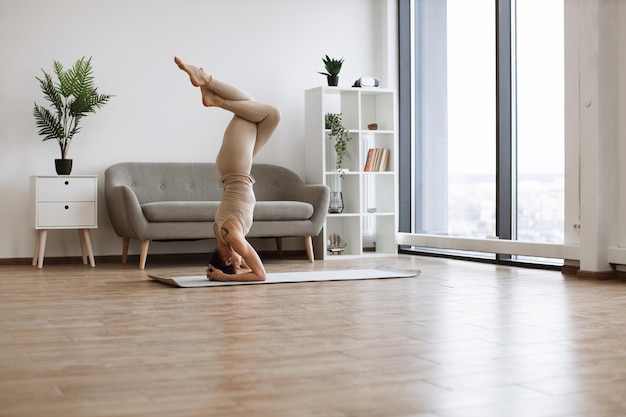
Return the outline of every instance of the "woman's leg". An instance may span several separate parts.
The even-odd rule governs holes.
[[[204,106],[218,106],[230,111],[244,119],[257,124],[257,131],[256,140],[253,152],[253,158],[257,154],[262,147],[266,144],[277,127],[281,118],[281,113],[279,109],[273,106],[254,101],[253,97],[244,91],[231,85],[216,79],[210,75],[205,73],[201,68],[186,64],[176,57],[175,61],[179,67],[181,69],[188,73],[192,84],[201,88]]]
[[[255,144],[252,155],[254,157],[269,140],[279,124],[281,117],[281,113],[278,108],[268,105],[249,100],[235,101],[226,99],[223,108],[232,112],[236,115],[250,122],[256,123],[257,131]]]
[[[281,118],[281,113],[279,109],[273,106],[267,104],[256,102],[249,94],[238,88],[209,76],[210,78],[206,85],[201,87],[203,90],[203,96],[212,92],[225,100],[219,104],[223,108],[246,120],[257,124],[257,130],[256,141],[253,153],[253,158],[257,154],[262,147],[268,142],[279,123]]]

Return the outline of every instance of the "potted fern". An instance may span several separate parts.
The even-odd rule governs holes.
[[[326,72],[319,72],[317,73],[327,76],[327,81],[329,86],[338,86],[338,74],[340,73],[344,60],[343,58],[338,59],[334,58],[330,58],[327,54],[322,60],[325,66]]]
[[[60,148],[62,158],[54,160],[57,174],[62,175],[70,175],[72,167],[72,160],[67,158],[68,151],[75,134],[79,132],[82,118],[102,107],[112,96],[98,93],[94,83],[93,71],[90,58],[83,57],[77,60],[72,68],[65,70],[60,62],[55,60],[53,64],[54,73],[56,80],[48,73],[42,69],[43,78],[34,77],[39,81],[41,89],[45,98],[49,103],[48,108],[35,103],[33,111],[39,135],[43,136],[42,141],[56,140]]]

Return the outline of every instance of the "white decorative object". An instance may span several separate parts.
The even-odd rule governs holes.
[[[330,254],[341,254],[344,250],[347,245],[343,240],[339,234],[334,233],[329,236],[328,242],[327,249]]]
[[[380,83],[379,79],[376,77],[361,77],[354,82],[353,87],[379,87]]]

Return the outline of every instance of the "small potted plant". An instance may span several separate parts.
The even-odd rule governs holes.
[[[94,84],[93,72],[90,58],[83,57],[77,60],[72,68],[65,70],[60,62],[55,60],[53,65],[56,81],[42,69],[43,78],[36,77],[46,100],[49,102],[49,107],[40,106],[36,102],[33,111],[39,135],[43,136],[43,141],[54,139],[58,143],[61,153],[61,158],[54,161],[58,175],[70,175],[72,167],[72,160],[67,158],[67,154],[74,135],[79,132],[81,119],[107,103],[112,96],[104,94],[99,94]]]
[[[327,76],[328,86],[337,86],[339,78],[338,75],[340,73],[344,59],[342,58],[338,59],[334,58],[330,58],[327,54],[322,60],[325,66],[326,72],[319,72],[317,73]]]
[[[342,117],[341,113],[327,113],[325,116],[325,127],[330,130],[329,140],[334,140],[334,148],[337,156],[336,163],[336,168],[339,172],[342,168],[342,164],[348,155],[348,143],[351,139],[348,129],[343,126]]]

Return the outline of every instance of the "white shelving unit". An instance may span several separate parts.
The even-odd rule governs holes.
[[[317,257],[323,259],[339,259],[346,256],[356,256],[397,253],[397,191],[398,187],[397,168],[397,104],[395,91],[386,89],[362,88],[318,87],[305,91],[306,178],[307,183],[322,183],[328,185],[332,191],[342,191],[344,207],[342,213],[329,213],[323,231],[314,241],[314,250]],[[334,142],[329,139],[329,130],[325,129],[325,117],[326,113],[341,113],[343,124],[350,132],[351,139],[348,146],[349,158],[342,163],[342,171],[338,171],[335,165],[336,157]],[[390,153],[385,171],[364,171],[367,155],[370,148],[388,149]],[[341,254],[331,254],[328,250],[329,237],[337,233],[346,244]],[[368,129],[369,124],[378,124],[376,131]]]

